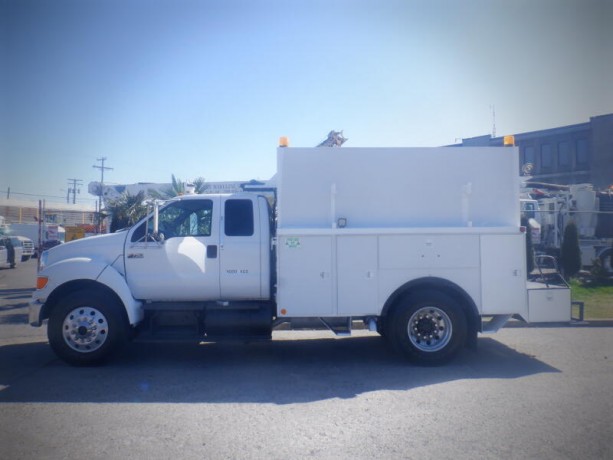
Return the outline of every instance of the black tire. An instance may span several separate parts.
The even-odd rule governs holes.
[[[602,250],[599,256],[601,262],[601,266],[606,273],[613,273],[613,248],[607,248]]]
[[[97,365],[103,363],[115,351],[127,341],[129,327],[120,309],[121,305],[109,294],[93,290],[73,292],[64,298],[52,309],[49,319],[47,332],[50,344],[55,353],[66,363],[77,366]]]
[[[467,329],[467,319],[461,307],[450,297],[446,294],[434,291],[427,291],[404,299],[393,312],[389,326],[389,338],[395,349],[412,362],[421,365],[438,365],[443,364],[454,358],[466,343]]]

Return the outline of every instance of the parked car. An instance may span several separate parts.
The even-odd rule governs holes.
[[[40,248],[36,247],[34,247],[34,253],[32,257],[36,258],[39,257],[42,252],[49,249],[61,244],[62,244],[62,241],[56,240],[47,240],[42,243]]]
[[[42,243],[41,249],[41,253],[46,250],[50,249],[63,243],[61,242],[63,241],[55,240],[47,240]]]

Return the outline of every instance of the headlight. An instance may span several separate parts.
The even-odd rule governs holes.
[[[40,261],[39,265],[39,269],[42,271],[45,267],[47,262],[48,255],[48,251],[43,251],[40,257],[39,261]]]

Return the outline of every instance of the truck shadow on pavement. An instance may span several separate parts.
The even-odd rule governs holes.
[[[0,298],[3,302],[8,304],[6,305],[0,305],[0,313],[2,312],[19,309],[29,306],[29,301],[34,290],[33,288],[25,288],[23,289],[14,289],[0,290]]]
[[[530,356],[520,353],[490,338],[480,338],[478,352],[465,351],[454,361],[444,366],[431,368],[412,366],[389,351],[379,335],[340,339],[286,340],[249,344],[208,344],[199,346],[175,344],[131,344],[105,366],[78,368],[67,365],[55,357],[47,343],[42,342],[0,347],[0,402],[149,403],[250,403],[295,404],[338,398],[347,399],[373,391],[408,391],[425,386],[466,379],[514,379],[541,373],[552,373],[560,371]]]

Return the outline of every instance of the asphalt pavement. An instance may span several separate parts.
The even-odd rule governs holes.
[[[613,328],[574,326],[535,328],[506,328],[495,334],[480,337],[477,352],[467,351],[447,366],[433,368],[413,367],[388,351],[378,334],[360,330],[352,338],[337,338],[326,332],[275,332],[271,342],[248,344],[211,344],[203,345],[131,344],[107,366],[74,369],[56,358],[47,344],[45,328],[31,328],[27,323],[27,304],[34,282],[36,261],[30,261],[13,270],[0,271],[0,459],[116,459],[133,458],[164,459],[284,459],[293,458],[358,459],[444,459],[483,458],[596,459],[613,458]]]

